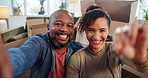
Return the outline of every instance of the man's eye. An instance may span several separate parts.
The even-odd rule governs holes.
[[[74,25],[67,25],[68,27],[73,29],[74,27]]]
[[[62,26],[64,25],[61,23],[56,23],[53,25]]]

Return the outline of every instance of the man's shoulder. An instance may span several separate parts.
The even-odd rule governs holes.
[[[40,33],[38,34],[37,34],[29,38],[25,43],[36,42],[34,43],[40,44],[47,43],[47,39],[44,37],[45,36]]]
[[[31,37],[33,39],[46,39],[45,35],[44,35],[40,33],[37,34]]]

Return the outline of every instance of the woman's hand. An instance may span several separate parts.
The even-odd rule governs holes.
[[[147,49],[148,43],[147,45],[148,37],[148,22],[146,21],[141,27],[137,27],[139,26],[135,23],[133,23],[129,26],[120,28],[117,29],[114,35],[114,42],[116,54],[118,54],[124,56],[124,57],[129,59],[133,61],[134,63],[138,64],[142,64],[146,61],[148,57],[147,56]]]

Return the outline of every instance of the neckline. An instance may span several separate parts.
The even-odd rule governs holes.
[[[102,50],[98,52],[93,52],[87,45],[87,49],[86,47],[88,53],[92,55],[100,55],[105,53],[105,51],[106,43],[105,45],[102,49]]]

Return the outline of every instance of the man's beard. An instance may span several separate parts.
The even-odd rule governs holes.
[[[59,48],[63,48],[68,46],[70,43],[70,38],[67,43],[63,44],[59,43],[55,37],[54,38],[50,37],[50,39],[55,46]]]

